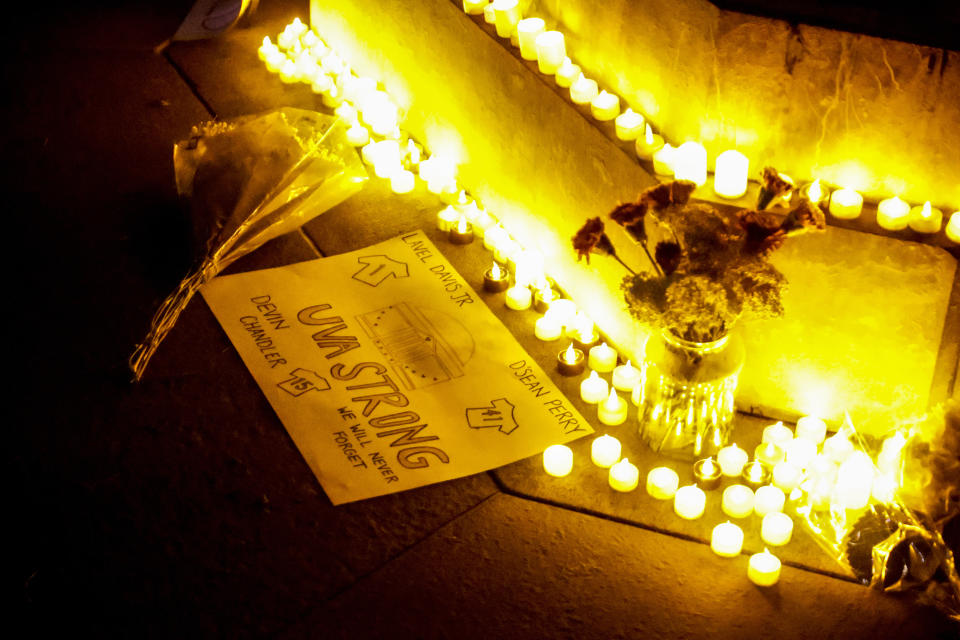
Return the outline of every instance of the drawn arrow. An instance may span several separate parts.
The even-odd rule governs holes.
[[[357,280],[374,287],[382,283],[385,279],[392,276],[396,278],[409,277],[409,271],[406,263],[394,260],[385,255],[358,257],[358,263],[365,265],[351,277]]]

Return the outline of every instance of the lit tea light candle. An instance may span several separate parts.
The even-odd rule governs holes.
[[[614,465],[620,458],[622,447],[620,441],[616,438],[605,434],[594,439],[591,446],[591,459],[596,466],[603,468],[608,468]]]
[[[774,466],[772,476],[773,484],[785,492],[790,493],[799,486],[803,478],[803,473],[801,468],[796,464],[786,461],[782,461]]]
[[[948,238],[955,243],[960,243],[960,211],[953,212],[950,217],[945,231]]]
[[[629,360],[624,364],[614,368],[612,376],[612,382],[614,387],[618,390],[626,392],[632,392],[640,380],[641,376],[640,370],[633,366]]]
[[[742,529],[734,523],[728,522],[716,525],[712,531],[711,540],[711,549],[717,555],[723,557],[735,557],[739,555],[742,549],[744,534]]]
[[[677,515],[684,519],[693,520],[700,518],[704,513],[706,500],[706,493],[694,484],[678,488],[674,496],[674,510]]]
[[[559,87],[570,88],[574,83],[582,74],[581,68],[577,65],[572,63],[569,57],[566,57],[560,68],[556,71],[555,80]]]
[[[664,140],[662,136],[653,133],[651,126],[647,123],[645,127],[645,131],[644,136],[638,138],[635,145],[636,152],[639,159],[649,161],[653,159],[654,154],[664,147]]]
[[[654,170],[656,174],[666,176],[672,176],[674,173],[674,163],[676,148],[668,143],[663,145],[660,149],[653,154],[653,160]]]
[[[701,186],[707,182],[707,152],[703,145],[692,141],[682,143],[676,150],[674,154],[673,168],[676,179],[690,180]]]
[[[519,21],[517,26],[518,42],[522,59],[527,60],[537,60],[536,38],[545,31],[545,21],[541,18],[533,17],[523,19]]]
[[[497,220],[487,211],[483,209],[478,210],[475,218],[471,219],[471,222],[474,226],[475,233],[481,238],[485,238],[486,233],[489,229],[497,227]]]
[[[525,310],[530,308],[532,301],[532,293],[529,287],[521,285],[515,285],[506,290],[505,303],[508,308],[514,310]]]
[[[620,140],[627,141],[634,141],[644,133],[645,120],[644,116],[628,108],[615,118],[616,135]]]
[[[881,503],[891,503],[896,497],[896,493],[899,488],[899,485],[893,473],[883,473],[876,476],[873,482],[871,494],[873,499]]]
[[[486,5],[483,9],[483,14],[484,20],[487,24],[491,24],[495,25],[496,21],[496,13],[494,7],[492,3]]]
[[[762,443],[772,443],[782,448],[788,442],[793,440],[794,434],[792,430],[781,422],[777,422],[776,424],[765,427],[763,432],[762,439]]]
[[[816,444],[821,444],[826,436],[827,426],[823,420],[814,416],[804,416],[799,419],[796,425],[796,437],[808,440]]]
[[[500,293],[509,289],[509,273],[494,261],[492,267],[484,273],[484,280],[483,287],[485,291],[492,293]]]
[[[278,49],[270,49],[265,54],[265,61],[266,67],[270,72],[275,73],[279,72],[280,69],[287,60],[287,56]],[[316,91],[315,92],[320,93],[320,91]]]
[[[415,187],[415,177],[413,173],[407,170],[399,170],[390,175],[391,190],[397,194],[406,194],[412,192]],[[470,230],[470,240],[471,242],[473,237],[472,230]],[[457,243],[453,238],[452,234],[451,241]],[[451,234],[454,233],[451,229]]]
[[[355,123],[347,130],[346,135],[348,143],[356,147],[361,147],[365,145],[369,142],[370,137],[368,129],[360,123]]]
[[[279,74],[280,80],[284,83],[289,84],[294,83],[299,81],[299,75],[296,64],[293,60],[287,59],[280,65]]]
[[[264,36],[261,46],[258,49],[258,57],[261,61],[265,61],[269,53],[275,50],[279,51],[278,47],[271,40],[269,36]]]
[[[466,13],[470,15],[482,15],[490,0],[463,0],[463,8]]]
[[[570,326],[577,314],[578,310],[576,305],[572,300],[561,298],[551,302],[549,308],[549,312],[555,314],[560,322],[565,326]]]
[[[748,577],[751,582],[758,586],[765,587],[773,586],[778,582],[781,571],[781,561],[766,549],[761,553],[753,554],[750,558],[748,565]]]
[[[568,325],[567,330],[567,334],[577,347],[588,353],[595,346],[599,343],[600,337],[592,321],[579,313],[574,319],[572,325]]]
[[[590,404],[596,404],[605,399],[609,393],[609,386],[606,380],[600,378],[596,371],[591,371],[590,375],[581,382],[580,389],[581,400]]]
[[[459,212],[452,206],[447,206],[437,213],[437,226],[438,230],[447,233],[457,224],[460,218]]]
[[[544,313],[548,311],[551,303],[557,296],[548,282],[544,286],[537,285],[534,292],[534,309],[540,313]],[[558,317],[557,322],[562,332],[563,326]]]
[[[877,222],[882,228],[893,231],[905,229],[908,225],[910,210],[910,205],[898,197],[894,196],[895,197],[882,200],[879,204],[877,210]]]
[[[500,262],[506,264],[511,262],[515,254],[520,252],[523,248],[514,240],[508,236],[505,239],[496,243],[493,248],[495,259]],[[515,275],[515,282],[524,286],[528,286],[528,282],[519,280]]]
[[[621,424],[626,421],[628,410],[628,403],[617,394],[616,390],[611,388],[608,397],[598,404],[598,418],[601,423],[610,426],[615,426]]]
[[[860,215],[863,203],[863,196],[854,190],[847,188],[841,188],[831,194],[829,201],[829,210],[830,214],[839,219],[855,219]]]
[[[609,346],[605,342],[590,349],[589,354],[589,366],[596,371],[603,373],[608,373],[613,371],[617,362],[617,352]]]
[[[574,103],[583,105],[588,104],[598,95],[599,91],[597,82],[584,76],[581,74],[574,82],[570,88],[571,99]]]
[[[754,492],[748,486],[737,484],[728,487],[723,491],[722,498],[722,509],[725,514],[731,517],[738,518],[743,518],[748,516],[753,512],[754,506]]]
[[[518,0],[495,0],[492,4],[495,20],[494,24],[496,29],[497,35],[503,38],[508,38],[514,35],[516,31],[517,25],[520,20],[521,13]]]
[[[474,239],[474,235],[472,225],[467,221],[465,217],[461,215],[455,226],[449,230],[449,240],[452,244],[463,245],[471,243]],[[410,175],[412,180],[412,172]]]
[[[841,431],[825,440],[823,444],[823,450],[822,455],[832,462],[839,464],[846,460],[854,452],[854,446],[845,433]]]
[[[764,515],[761,524],[761,538],[764,543],[773,546],[781,546],[785,545],[790,541],[794,527],[792,519],[786,513],[779,512],[771,512]]]
[[[679,476],[674,470],[667,467],[656,467],[649,472],[646,481],[646,491],[652,497],[659,500],[668,500],[673,498],[679,487]]]
[[[769,481],[771,474],[771,468],[758,460],[754,460],[746,464],[743,469],[741,475],[741,479],[743,483],[752,489],[755,490]]]
[[[536,36],[535,40],[536,56],[540,72],[549,75],[555,74],[560,68],[566,57],[565,42],[563,34],[558,31],[545,31]]]
[[[714,191],[718,196],[729,199],[735,199],[744,195],[747,189],[749,172],[749,159],[741,152],[734,150],[726,150],[716,158],[714,181]]]
[[[568,447],[561,444],[556,444],[548,447],[543,454],[543,467],[547,474],[556,477],[563,477],[567,475],[571,472],[573,464],[573,451]]]
[[[571,342],[566,350],[560,352],[557,357],[558,364],[557,367],[559,374],[566,376],[576,376],[582,374],[585,368],[586,360],[583,351],[574,348]]]
[[[754,504],[754,510],[757,515],[761,517],[773,512],[782,511],[785,503],[786,496],[783,490],[771,485],[765,485],[760,487],[755,491]]]
[[[906,438],[898,431],[893,435],[885,438],[881,446],[881,450],[877,457],[877,466],[882,471],[893,471],[899,468],[903,449],[906,443]]]
[[[817,444],[809,440],[800,437],[799,436],[785,446],[786,456],[787,461],[798,466],[802,469],[806,469],[811,463],[817,455]]]
[[[535,325],[535,336],[542,341],[554,341],[560,338],[563,332],[562,324],[558,320],[555,315],[547,313],[536,320]]]
[[[868,504],[871,494],[875,472],[874,466],[870,456],[861,451],[854,451],[839,468],[834,491],[834,498],[836,503],[843,508],[855,510],[864,508]]]
[[[710,457],[696,461],[694,465],[693,470],[695,479],[697,484],[701,489],[708,490],[714,490],[720,486],[722,475],[721,467]]]
[[[612,465],[609,470],[608,481],[610,487],[617,491],[624,492],[629,492],[634,490],[638,486],[639,478],[639,469],[625,458],[622,460]]]
[[[486,229],[483,240],[484,249],[485,248],[496,253],[498,249],[502,247],[511,240],[508,232],[502,226],[494,225]]]
[[[815,181],[800,188],[800,198],[819,205],[828,200],[830,194],[829,189],[824,188],[820,183],[819,179],[813,180]]]
[[[741,475],[742,471],[748,460],[748,453],[735,444],[732,444],[719,450],[717,455],[717,459],[723,474],[728,477],[737,477]]]
[[[619,97],[604,90],[603,89],[591,102],[591,112],[594,118],[599,121],[607,121],[612,120],[617,117],[620,111]]]
[[[932,207],[928,200],[921,206],[913,207],[910,211],[908,222],[910,228],[919,233],[935,233],[939,232],[942,222],[942,212],[939,208]]]
[[[778,463],[785,458],[785,453],[782,448],[773,443],[770,442],[756,446],[754,455],[755,459],[764,464],[772,468]]]

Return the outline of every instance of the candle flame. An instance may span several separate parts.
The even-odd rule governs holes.
[[[498,263],[494,261],[490,271],[490,275],[492,279],[497,280],[502,279],[503,275],[503,271],[500,267]]]
[[[572,364],[576,362],[577,358],[572,341],[566,350],[564,354],[564,359],[567,363]]]
[[[611,387],[610,392],[605,402],[605,407],[611,410],[615,410],[619,406],[620,400],[615,388]]]
[[[809,199],[813,202],[819,202],[822,198],[822,189],[820,185],[819,179],[816,179],[811,185],[808,191]]]
[[[930,201],[926,201],[922,209],[920,214],[922,218],[926,219],[930,219],[932,216],[932,210]]]
[[[751,481],[756,482],[760,482],[763,477],[763,470],[759,463],[756,463],[751,465],[749,473],[749,477]]]
[[[468,223],[465,216],[461,215],[458,221],[457,228],[457,232],[463,234],[467,233],[468,227]]]
[[[703,475],[708,476],[712,476],[716,471],[716,466],[714,462],[712,457],[708,457],[703,464],[701,469]]]
[[[645,128],[645,142],[648,146],[653,144],[654,140],[652,129],[649,123],[646,123]]]
[[[589,377],[590,380],[595,380],[599,379],[599,377],[596,371],[592,370]]]

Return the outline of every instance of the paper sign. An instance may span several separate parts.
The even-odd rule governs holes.
[[[566,442],[593,432],[591,427],[422,232],[417,231],[358,251],[277,268],[215,278],[201,293],[334,504],[374,497],[480,472],[536,454],[552,444]]]

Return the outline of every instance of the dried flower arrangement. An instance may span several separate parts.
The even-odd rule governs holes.
[[[676,337],[693,342],[711,342],[726,336],[744,310],[763,317],[775,317],[783,314],[781,295],[786,285],[786,277],[769,262],[770,253],[782,246],[786,238],[809,231],[825,229],[825,215],[817,204],[803,199],[784,219],[761,210],[773,199],[790,191],[793,185],[780,177],[774,168],[767,167],[764,172],[757,210],[740,210],[733,215],[722,212],[707,204],[689,202],[696,183],[680,180],[661,184],[645,190],[635,202],[618,205],[608,215],[639,243],[650,261],[653,271],[635,272],[620,259],[599,217],[589,219],[572,239],[579,260],[593,253],[614,257],[630,272],[621,285],[631,314],[642,323],[652,328],[669,330]]]

